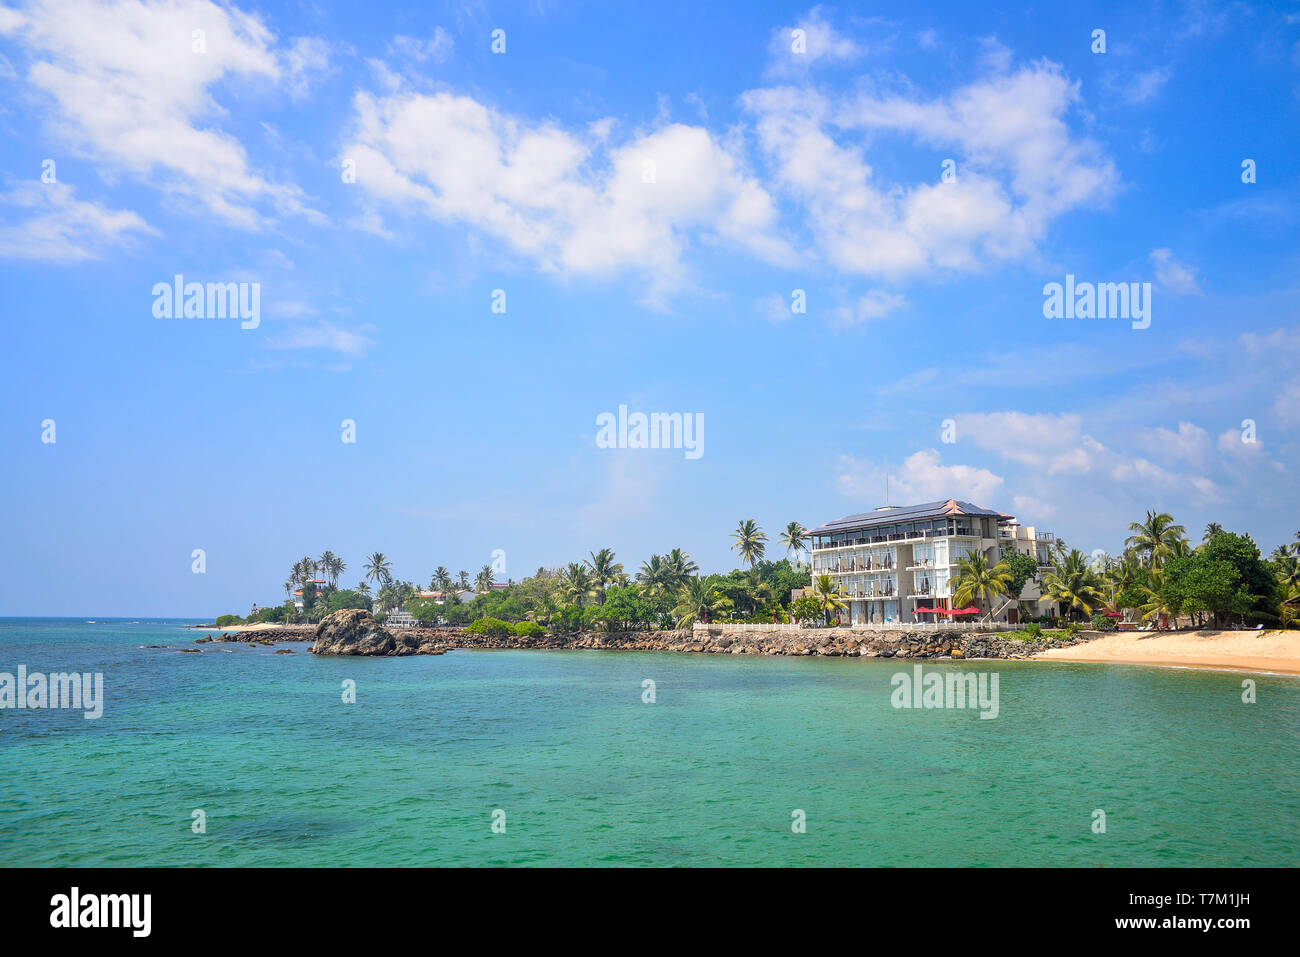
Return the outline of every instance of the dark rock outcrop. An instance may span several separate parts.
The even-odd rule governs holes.
[[[409,630],[395,635],[376,622],[369,611],[361,609],[345,609],[326,616],[317,627],[314,642],[310,649],[313,654],[325,655],[398,656],[418,654],[442,654],[446,648],[424,639]]]

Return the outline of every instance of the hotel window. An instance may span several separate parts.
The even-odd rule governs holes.
[[[978,547],[972,543],[964,542],[953,542],[950,546],[950,564],[957,564],[961,559],[969,556],[974,552],[978,551]]]

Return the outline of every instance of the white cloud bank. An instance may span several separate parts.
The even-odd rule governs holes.
[[[465,95],[400,93],[384,96],[361,93],[354,98],[355,125],[341,158],[355,160],[357,183],[370,199],[393,208],[418,210],[436,219],[481,230],[550,273],[602,276],[625,270],[645,274],[655,295],[679,289],[687,280],[683,257],[693,235],[733,247],[772,263],[791,260],[792,248],[776,235],[776,208],[767,192],[725,145],[703,128],[673,123],[615,144],[608,142],[609,124],[598,124],[580,133],[502,113]]]
[[[264,225],[266,206],[283,215],[303,214],[320,218],[306,207],[301,190],[291,184],[273,182],[253,171],[241,142],[217,126],[226,113],[212,91],[217,84],[238,77],[274,85],[283,82],[291,93],[302,93],[306,76],[324,67],[328,51],[321,42],[303,38],[280,51],[274,36],[256,16],[204,0],[115,0],[100,4],[91,0],[35,0],[21,11],[0,17],[0,26],[16,37],[31,60],[26,76],[31,85],[52,99],[56,109],[49,122],[52,132],[93,160],[194,201],[228,223],[249,229]]]

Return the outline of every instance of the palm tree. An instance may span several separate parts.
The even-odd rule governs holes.
[[[787,555],[793,554],[794,559],[798,563],[801,552],[805,549],[807,538],[807,530],[798,521],[790,521],[779,537],[780,544],[784,545]]]
[[[490,564],[484,565],[475,578],[475,590],[480,593],[486,593],[491,591],[494,583],[494,572]]]
[[[1138,611],[1144,621],[1155,617],[1159,619],[1158,624],[1163,628],[1167,620],[1175,618],[1179,609],[1162,597],[1163,573],[1159,568],[1152,570],[1149,584],[1142,586],[1140,590],[1145,600],[1138,607]]]
[[[697,575],[685,583],[680,590],[677,603],[671,612],[675,619],[678,628],[688,628],[698,621],[707,623],[715,616],[731,607],[731,602]]]
[[[371,587],[368,581],[363,579],[355,586],[353,590],[364,595],[369,595],[371,591]]]
[[[1072,549],[1064,559],[1054,565],[1053,571],[1046,574],[1042,581],[1042,597],[1048,600],[1065,604],[1070,615],[1077,610],[1089,616],[1094,607],[1102,605],[1105,599],[1098,577],[1088,564],[1087,557],[1076,549]]]
[[[294,563],[291,574],[290,581],[297,585],[301,585],[314,578],[316,568],[316,564],[312,558],[308,557],[303,557]]]
[[[527,612],[526,617],[530,620],[543,625],[549,625],[559,610],[558,604],[552,595],[543,595],[532,608]]]
[[[764,580],[758,570],[751,568],[745,575],[743,580],[745,589],[750,601],[750,614],[756,613],[759,609],[771,604],[777,595],[771,583]]]
[[[1206,544],[1217,535],[1221,534],[1225,531],[1223,527],[1220,523],[1214,522],[1210,522],[1206,526],[1202,541]]]
[[[684,552],[679,548],[673,548],[665,558],[666,572],[665,586],[668,591],[675,592],[679,590],[691,576],[697,575],[699,571],[698,565],[692,560],[690,555]]]
[[[959,575],[953,583],[953,600],[957,606],[966,606],[978,601],[991,601],[995,596],[1008,595],[1013,576],[1010,566],[1002,560],[990,567],[983,553],[977,551],[958,559]]]
[[[1104,576],[1104,583],[1110,592],[1110,600],[1113,604],[1118,600],[1118,596],[1132,586],[1137,581],[1142,568],[1140,560],[1132,550],[1126,549],[1122,556],[1112,564]]]
[[[588,598],[593,597],[595,590],[593,584],[593,580],[589,571],[584,565],[577,563],[569,563],[562,573],[560,582],[559,593],[562,597],[578,608],[583,607]]]
[[[336,555],[330,550],[324,550],[317,561],[318,566],[326,577],[328,583],[332,588],[336,586],[337,582],[337,575],[335,572],[335,565],[340,561]]]
[[[433,574],[430,585],[431,590],[441,591],[445,594],[451,590],[453,583],[448,569],[444,566],[439,566]]]
[[[391,563],[382,552],[374,552],[364,567],[366,572],[365,578],[374,580],[380,587],[391,581]]]
[[[1295,556],[1287,554],[1279,556],[1276,563],[1278,567],[1278,580],[1287,591],[1293,590],[1300,585],[1300,560]]]
[[[462,570],[458,572],[455,584],[461,591],[469,590],[471,583],[469,575],[467,571]]]
[[[647,595],[659,595],[665,590],[667,568],[664,559],[658,555],[651,555],[648,560],[644,561],[636,574],[636,580],[643,588]]]
[[[846,601],[849,597],[830,574],[821,574],[812,582],[812,596],[818,603],[824,617],[824,621],[829,624],[832,613],[848,608]]]
[[[1144,556],[1145,564],[1150,568],[1159,568],[1166,559],[1174,556],[1185,535],[1184,526],[1174,524],[1171,514],[1148,510],[1144,521],[1130,523],[1129,530],[1132,534],[1125,542],[1126,546],[1134,549]]]
[[[598,604],[604,604],[605,587],[623,573],[623,565],[614,561],[615,556],[613,551],[608,548],[603,548],[597,553],[590,553],[590,558],[585,563],[592,573],[593,579],[595,584]]]
[[[731,535],[735,541],[731,549],[738,551],[742,561],[752,565],[757,560],[761,560],[765,554],[765,545],[767,537],[753,519],[747,519],[740,522],[736,531]]]

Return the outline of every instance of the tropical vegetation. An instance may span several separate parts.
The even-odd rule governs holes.
[[[767,534],[753,519],[744,519],[730,536],[743,568],[703,575],[697,563],[679,547],[647,557],[630,575],[610,547],[593,550],[581,561],[540,569],[519,581],[498,582],[494,567],[485,564],[475,577],[437,565],[425,588],[394,576],[392,561],[382,552],[373,552],[362,563],[362,579],[350,589],[338,586],[347,564],[330,550],[293,561],[284,584],[285,604],[259,610],[252,620],[225,614],[220,622],[312,622],[343,608],[366,608],[382,619],[401,608],[421,623],[461,625],[495,621],[539,635],[548,631],[666,629],[706,622],[835,624],[847,610],[849,598],[834,575],[812,575],[800,556],[808,547],[807,529],[790,521],[778,537],[787,557],[774,561],[766,558]],[[950,593],[954,606],[979,605],[992,611],[1018,599],[1031,579],[1060,615],[1083,627],[1089,620],[1102,627],[1122,616],[1163,628],[1174,624],[1300,626],[1300,533],[1264,559],[1250,536],[1230,532],[1212,521],[1195,547],[1170,514],[1153,509],[1130,526],[1123,553],[1114,558],[1098,552],[1093,559],[1057,540],[1043,566],[1032,556],[1008,550],[994,564],[977,552],[960,558]]]

